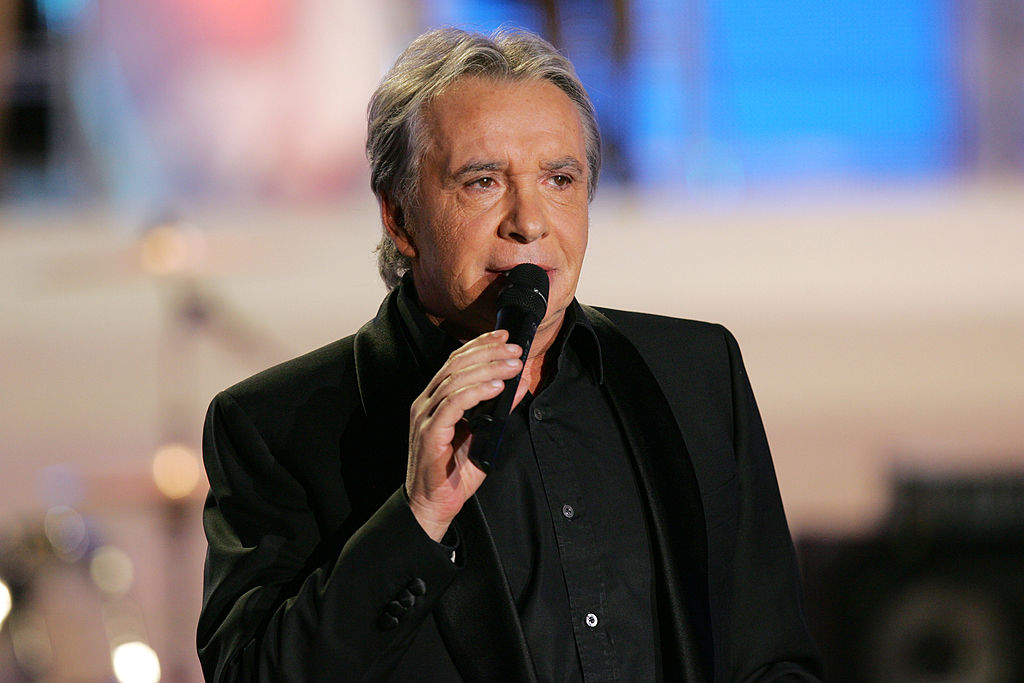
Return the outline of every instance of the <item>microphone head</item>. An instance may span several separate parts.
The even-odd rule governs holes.
[[[506,275],[507,280],[498,296],[497,305],[498,310],[508,307],[516,308],[536,317],[538,322],[544,317],[547,307],[547,300],[549,292],[549,279],[547,273],[539,266],[529,263],[522,263],[511,269]]]

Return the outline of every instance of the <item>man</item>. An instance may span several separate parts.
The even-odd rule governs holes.
[[[813,680],[819,667],[803,623],[794,556],[761,423],[734,340],[721,326],[582,307],[573,299],[587,242],[588,210],[600,167],[599,136],[591,105],[569,62],[531,33],[501,33],[489,38],[446,28],[418,37],[398,60],[371,100],[367,149],[385,232],[380,249],[381,274],[392,289],[376,317],[355,335],[248,379],[215,398],[206,421],[204,449],[211,490],[203,517],[210,545],[197,644],[209,680]],[[548,305],[527,358],[494,327],[496,296],[508,270],[521,262],[542,266],[551,281]],[[470,461],[465,411],[500,394],[503,381],[522,373],[498,463],[486,475]]]

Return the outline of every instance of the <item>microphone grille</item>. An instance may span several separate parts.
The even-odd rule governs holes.
[[[523,309],[541,319],[546,313],[549,290],[549,281],[547,273],[541,267],[528,263],[524,263],[516,266],[507,273],[507,281],[498,296],[497,306],[499,310],[507,306]]]

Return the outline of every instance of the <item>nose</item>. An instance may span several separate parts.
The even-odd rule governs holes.
[[[499,231],[503,238],[510,239],[522,244],[528,244],[544,237],[548,231],[548,224],[543,205],[543,201],[538,188],[518,186],[508,197],[509,206],[500,226]]]

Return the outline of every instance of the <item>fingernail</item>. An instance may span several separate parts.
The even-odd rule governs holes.
[[[507,366],[512,367],[516,367],[520,364],[518,359],[506,359],[504,362]]]
[[[521,349],[518,345],[512,344],[505,344],[505,350],[512,353],[521,353]]]
[[[504,385],[504,384],[503,380],[499,380],[495,379],[497,380],[491,380],[490,384],[492,388],[498,388]]]

